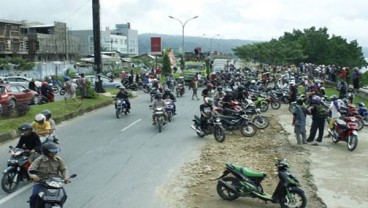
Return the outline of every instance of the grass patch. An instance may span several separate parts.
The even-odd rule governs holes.
[[[42,105],[33,105],[29,111],[24,115],[20,117],[7,119],[0,118],[0,134],[15,130],[24,123],[31,123],[34,121],[34,117],[38,114],[44,110],[49,109],[52,113],[52,118],[56,120],[60,117],[60,118],[71,113],[76,112],[82,109],[95,106],[95,105],[103,103],[112,99],[111,97],[103,95],[104,94],[100,94],[94,99],[84,99],[81,106],[79,108],[76,102],[72,100],[68,100],[67,104],[64,104],[64,100],[46,104]],[[119,89],[113,89],[111,90],[106,90],[115,96]]]

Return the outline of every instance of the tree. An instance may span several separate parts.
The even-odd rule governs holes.
[[[169,74],[171,74],[171,65],[170,60],[168,54],[170,50],[166,50],[163,52],[162,65],[162,71],[164,75]]]

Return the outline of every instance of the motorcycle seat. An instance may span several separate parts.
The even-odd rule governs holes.
[[[344,120],[340,119],[336,119],[337,124],[341,127],[344,128],[349,128],[347,125],[347,124]]]
[[[262,178],[266,177],[266,174],[262,172],[260,172],[254,171],[246,167],[244,167],[236,165],[228,164],[230,166],[239,171],[243,174],[248,177],[258,178]]]

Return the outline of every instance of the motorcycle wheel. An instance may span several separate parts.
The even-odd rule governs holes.
[[[260,111],[262,112],[266,112],[268,109],[268,103],[266,102],[261,102],[260,105]]]
[[[266,117],[262,116],[259,115],[259,116],[254,117],[252,121],[255,126],[259,129],[264,129],[269,126],[269,121]]]
[[[240,131],[243,136],[250,137],[254,136],[257,132],[257,127],[253,124],[247,124],[249,125],[244,125],[240,127]]]
[[[162,130],[162,120],[161,119],[157,119],[158,130],[160,134]]]
[[[222,128],[218,127],[214,129],[214,137],[216,141],[221,143],[224,142],[224,141],[226,137],[225,131]]]
[[[356,135],[350,135],[349,137],[348,135],[347,142],[347,147],[349,151],[351,151],[355,150],[356,146],[357,148],[358,140],[358,136]]]
[[[19,177],[18,173],[13,171],[14,172],[10,172],[4,173],[1,181],[1,185],[3,190],[7,193],[11,193],[17,190],[19,183]],[[16,176],[16,180],[14,183],[14,179]]]
[[[118,119],[121,118],[122,114],[121,109],[116,109],[116,116]]]
[[[223,200],[232,201],[240,197],[240,195],[230,190],[221,183],[219,181],[216,188],[218,194]],[[221,180],[227,183],[237,189],[240,189],[241,187],[239,180],[233,177],[225,177]]]
[[[338,134],[335,129],[333,129],[331,134],[331,138],[333,143],[338,143],[339,141]]]
[[[368,126],[368,118],[366,116],[364,119],[363,117],[363,122],[365,126]]]
[[[289,104],[289,99],[287,97],[283,97],[282,100],[284,103],[285,104]]]
[[[59,90],[58,86],[54,85],[50,88],[52,88],[53,93],[55,93],[55,94],[59,92]]]
[[[280,206],[283,208],[305,208],[307,204],[307,199],[303,191],[300,189],[296,187],[295,187],[291,190],[289,190],[289,195],[285,195],[284,198],[280,199]]]
[[[65,89],[60,89],[59,93],[60,95],[64,95],[65,93]]]
[[[364,123],[362,119],[359,119],[357,123],[357,131],[359,131],[363,129],[364,127]]]
[[[275,110],[279,109],[281,107],[281,103],[278,101],[275,101],[271,102],[271,108]]]
[[[205,133],[202,133],[202,134],[196,131],[198,137],[203,138],[205,135]],[[200,127],[199,125],[194,127],[196,127],[196,129],[199,129],[203,131]]]

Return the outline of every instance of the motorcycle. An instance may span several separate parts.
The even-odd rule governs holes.
[[[26,180],[30,180],[27,171],[30,165],[29,158],[30,153],[26,150],[21,148],[16,148],[12,146],[9,146],[10,159],[8,159],[7,164],[8,167],[3,171],[3,176],[1,182],[1,186],[4,191],[4,192],[9,193],[16,191],[20,182]]]
[[[281,103],[277,98],[277,97],[274,93],[270,93],[270,94],[266,99],[266,100],[271,107],[272,109],[276,110],[280,108],[281,107]]]
[[[250,100],[249,99],[245,99],[243,103],[242,101],[242,110],[246,115],[250,116],[250,119],[255,126],[259,129],[264,129],[268,127],[269,125],[269,121],[267,118],[267,117],[260,115],[260,109],[255,107],[254,103]]]
[[[206,118],[206,122],[203,128],[201,126],[201,119],[197,116],[195,115],[193,120],[191,120],[195,123],[190,127],[196,132],[199,137],[203,137],[207,135],[214,134],[214,137],[216,141],[221,143],[225,140],[226,136],[224,128],[223,129],[220,117],[216,116],[212,116],[211,118],[207,119]]]
[[[241,112],[235,111],[228,109],[224,109],[220,111],[224,114],[220,116],[222,125],[225,129],[229,131],[240,130],[240,132],[243,136],[250,137],[254,136],[257,132],[257,127],[251,122],[250,121],[248,116],[244,114],[241,114]]]
[[[176,93],[177,97],[182,96],[184,95],[185,91],[184,85],[180,83],[178,83],[176,89]]]
[[[365,106],[364,104],[363,106],[359,106],[358,112],[359,114],[362,118],[362,120],[365,126],[368,126],[368,111],[366,107]]]
[[[69,179],[74,178],[78,175],[76,174],[72,174],[67,181],[59,177],[48,177],[40,181],[41,186],[40,190],[36,199],[35,207],[40,208],[62,208],[67,198],[66,192],[65,191],[64,186]],[[35,170],[30,170],[31,175],[32,174],[36,174],[39,172]]]
[[[127,104],[125,100],[126,99],[117,99],[115,103],[116,115],[116,116],[119,120],[123,114],[127,115],[128,113]]]
[[[164,112],[165,114],[165,109],[161,107],[157,107],[159,108],[154,109],[154,119],[156,124],[158,128],[158,131],[161,132],[165,122],[165,117]]]
[[[350,104],[349,104],[345,106],[344,105],[340,106],[340,111],[343,116],[348,117],[355,117],[354,123],[358,124],[357,125],[357,131],[359,131],[363,129],[364,128],[364,124],[363,117],[359,115],[359,113],[357,109],[356,109],[354,105]]]
[[[344,120],[340,119],[336,119],[334,123],[334,128],[331,130],[329,130],[330,132],[333,143],[338,143],[339,141],[343,141],[347,142],[347,146],[348,150],[353,151],[357,146],[358,142],[358,138],[357,125],[355,122],[356,118],[354,117],[345,117]]]
[[[167,106],[167,108],[165,110],[167,114],[168,118],[168,121],[171,122],[171,120],[174,114],[174,105],[172,100],[170,99],[166,99],[165,102]]]
[[[150,101],[152,102],[153,101],[155,97],[158,92],[157,88],[151,88],[150,93],[149,91],[150,95]]]
[[[234,200],[240,197],[248,197],[257,198],[267,202],[278,203],[281,207],[286,208],[292,207],[295,208],[305,208],[307,204],[307,200],[304,191],[300,188],[300,184],[297,178],[292,175],[288,170],[289,166],[286,160],[279,160],[276,164],[278,171],[279,182],[273,194],[272,195],[265,193],[261,183],[266,176],[266,174],[262,172],[256,172],[246,167],[230,164],[232,163],[226,163],[226,168],[222,175],[218,178],[217,188],[217,192],[220,197],[225,200],[230,201]],[[227,175],[231,174],[231,176]]]

